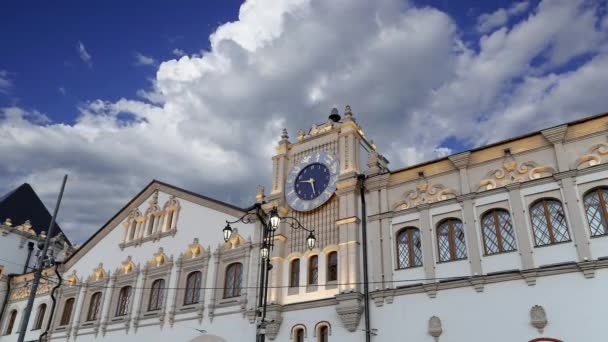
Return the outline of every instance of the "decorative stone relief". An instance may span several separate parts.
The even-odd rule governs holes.
[[[357,293],[350,293],[346,294],[340,294],[336,296],[338,303],[336,307],[336,310],[344,326],[348,331],[353,332],[355,331],[360,321],[363,311],[361,294]]]
[[[592,146],[587,153],[582,156],[576,160],[575,165],[576,169],[582,169],[604,163],[606,161],[604,157],[608,152],[608,143],[599,143]]]
[[[434,341],[439,341],[439,338],[443,331],[442,328],[442,323],[439,317],[435,316],[431,316],[429,320],[428,325],[428,333],[436,340]]]
[[[280,328],[282,321],[282,310],[281,306],[277,305],[272,305],[267,307],[267,313],[266,317],[267,321],[266,326],[266,336],[271,340],[275,340]]]
[[[511,160],[504,162],[502,168],[497,169],[492,171],[487,174],[487,178],[480,181],[477,191],[485,191],[505,186],[509,184],[516,183],[547,177],[556,172],[554,168],[550,166],[539,166],[536,162],[530,161],[519,163],[514,160]]]
[[[543,333],[543,330],[545,326],[546,326],[548,322],[547,317],[545,310],[542,306],[538,305],[536,305],[531,308],[530,313],[531,325],[535,327],[537,329],[539,333]]]
[[[431,185],[426,181],[418,183],[415,190],[411,190],[403,194],[404,200],[398,203],[394,206],[394,210],[403,210],[415,207],[422,204],[432,203],[449,199],[454,198],[457,196],[456,190],[447,187],[441,184],[433,184]]]

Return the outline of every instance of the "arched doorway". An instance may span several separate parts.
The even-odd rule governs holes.
[[[220,337],[213,335],[205,335],[203,336],[199,336],[189,341],[191,342],[227,342],[227,341]]]

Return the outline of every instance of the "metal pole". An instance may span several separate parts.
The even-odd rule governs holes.
[[[265,325],[264,318],[259,310],[261,309],[265,311],[264,306],[264,301],[266,278],[268,274],[267,268],[267,264],[265,260],[261,260],[260,267],[260,280],[259,295],[258,310],[257,314],[259,315],[260,319],[256,336],[256,342],[265,342]],[[256,215],[260,222],[262,230],[261,238],[261,242],[260,249],[264,244],[267,237],[267,225],[265,220],[262,216],[261,210],[261,205],[258,204],[256,208]]]
[[[365,330],[366,338],[366,342],[370,342],[371,340],[370,320],[369,303],[369,295],[368,272],[367,230],[366,224],[367,222],[366,210],[365,194],[365,187],[364,183],[366,178],[366,176],[362,174],[358,176],[362,211],[362,245],[363,255],[364,299]]]
[[[24,342],[25,335],[29,321],[33,305],[44,267],[43,261],[46,256],[54,228],[56,218],[61,201],[68,175],[66,174],[63,179],[62,185],[60,191],[47,233],[47,235],[41,255],[40,255],[38,264],[35,272],[30,294],[28,300],[27,305],[24,311],[20,324],[18,342]]]

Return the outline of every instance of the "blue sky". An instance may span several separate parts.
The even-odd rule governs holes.
[[[9,97],[0,95],[0,106],[18,104],[41,111],[55,121],[71,123],[77,114],[76,107],[83,102],[98,99],[114,101],[124,97],[135,97],[138,89],[147,88],[156,71],[154,66],[136,65],[136,54],[153,57],[157,61],[176,57],[171,51],[178,48],[186,53],[196,53],[209,47],[209,35],[222,23],[237,19],[239,7],[242,1],[231,0],[213,1],[182,1],[176,6],[173,2],[163,1],[130,2],[126,1],[73,1],[59,3],[44,1],[13,1],[4,3],[0,12],[0,39],[4,53],[0,54],[0,70],[8,70],[14,80],[14,88]],[[78,52],[79,42],[83,43],[87,52],[91,55],[91,67],[82,61]]]
[[[6,2],[0,7],[0,156],[0,194],[29,181],[47,205],[52,206],[63,173],[70,175],[60,222],[73,241],[83,241],[153,178],[160,180],[242,206],[251,202],[258,184],[269,185],[272,152],[284,127],[293,138],[298,131],[325,120],[331,108],[351,104],[356,119],[395,169],[608,110],[608,20],[605,0],[499,1],[303,0],[210,1],[161,1],[131,2],[120,1]]]

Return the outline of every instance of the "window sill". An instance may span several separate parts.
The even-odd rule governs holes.
[[[397,268],[393,271],[401,271],[415,269],[424,267],[422,266],[424,265],[420,265],[416,266],[413,266],[401,268]]]
[[[483,254],[483,257],[489,257],[497,255],[507,254],[517,252],[517,249],[514,250],[506,251],[497,252],[488,254],[486,253]]]
[[[558,242],[551,243],[543,245],[535,245],[534,248],[542,248],[547,247],[564,244],[571,243],[572,241],[571,239],[569,240]]]
[[[608,231],[607,233],[599,234],[590,236],[590,238],[595,239],[593,238],[597,238],[608,237]]]
[[[468,259],[468,258],[464,257],[466,258],[462,258],[450,260],[442,261],[438,261],[437,264],[444,264],[454,262],[460,261],[464,261]]]
[[[326,283],[325,288],[327,290],[334,289],[338,287],[337,282],[338,281],[330,281]]]
[[[306,293],[313,292],[317,291],[318,289],[318,285],[316,284],[310,284],[312,285],[307,285],[306,289]]]

